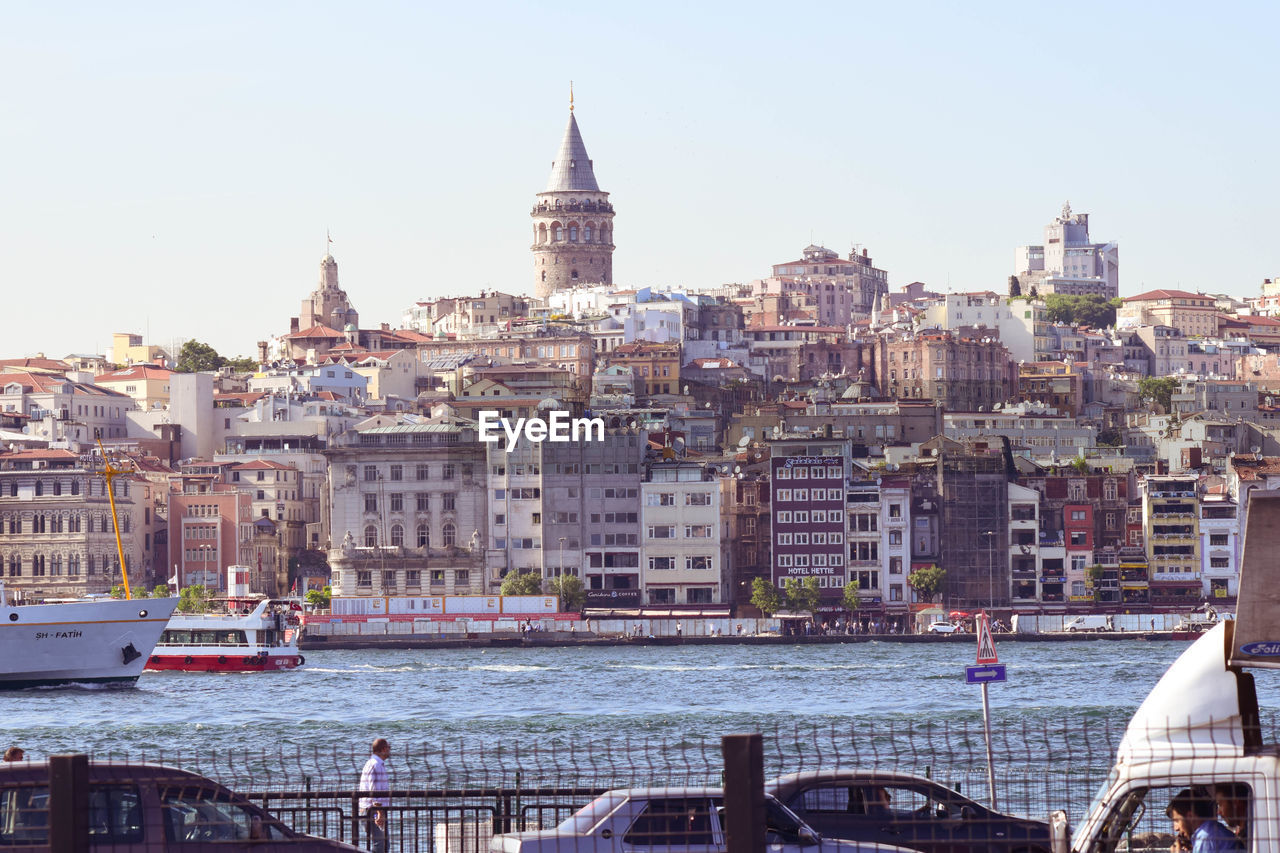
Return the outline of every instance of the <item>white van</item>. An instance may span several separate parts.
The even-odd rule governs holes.
[[[1063,630],[1067,632],[1094,632],[1113,631],[1113,617],[1109,615],[1081,615],[1070,618],[1064,623]]]

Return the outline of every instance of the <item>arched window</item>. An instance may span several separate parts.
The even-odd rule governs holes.
[[[364,547],[377,547],[377,528],[373,525],[367,525],[364,530]]]
[[[569,238],[570,242],[578,242],[578,227],[575,225],[571,225],[569,229]]]
[[[564,227],[557,225],[555,228],[555,242],[564,242]]]
[[[583,242],[590,243],[592,238],[592,229],[590,225],[585,225],[583,231]]]
[[[417,536],[417,548],[429,548],[429,530],[428,525],[424,523],[419,523],[416,530]]]
[[[456,539],[456,526],[451,522],[446,522],[442,527],[442,534],[443,542],[445,547],[451,547],[455,545]]]
[[[390,535],[391,541],[391,545],[399,547],[403,545],[404,539],[404,528],[399,523],[392,526]]]

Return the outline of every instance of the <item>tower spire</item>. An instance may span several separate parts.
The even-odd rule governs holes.
[[[573,82],[571,79],[569,89],[570,87],[570,110],[572,114],[574,107]]]

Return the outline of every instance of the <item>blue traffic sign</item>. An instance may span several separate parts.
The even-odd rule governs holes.
[[[1004,664],[989,664],[991,665],[966,666],[966,683],[975,684],[993,682],[1006,682],[1006,669]]]

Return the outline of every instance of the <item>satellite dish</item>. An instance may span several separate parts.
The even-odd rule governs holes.
[[[739,440],[737,444],[738,448],[744,449],[748,446],[750,442],[750,438],[744,434]]]
[[[735,465],[733,469],[734,473],[740,473],[741,471],[741,466],[739,465]]]

